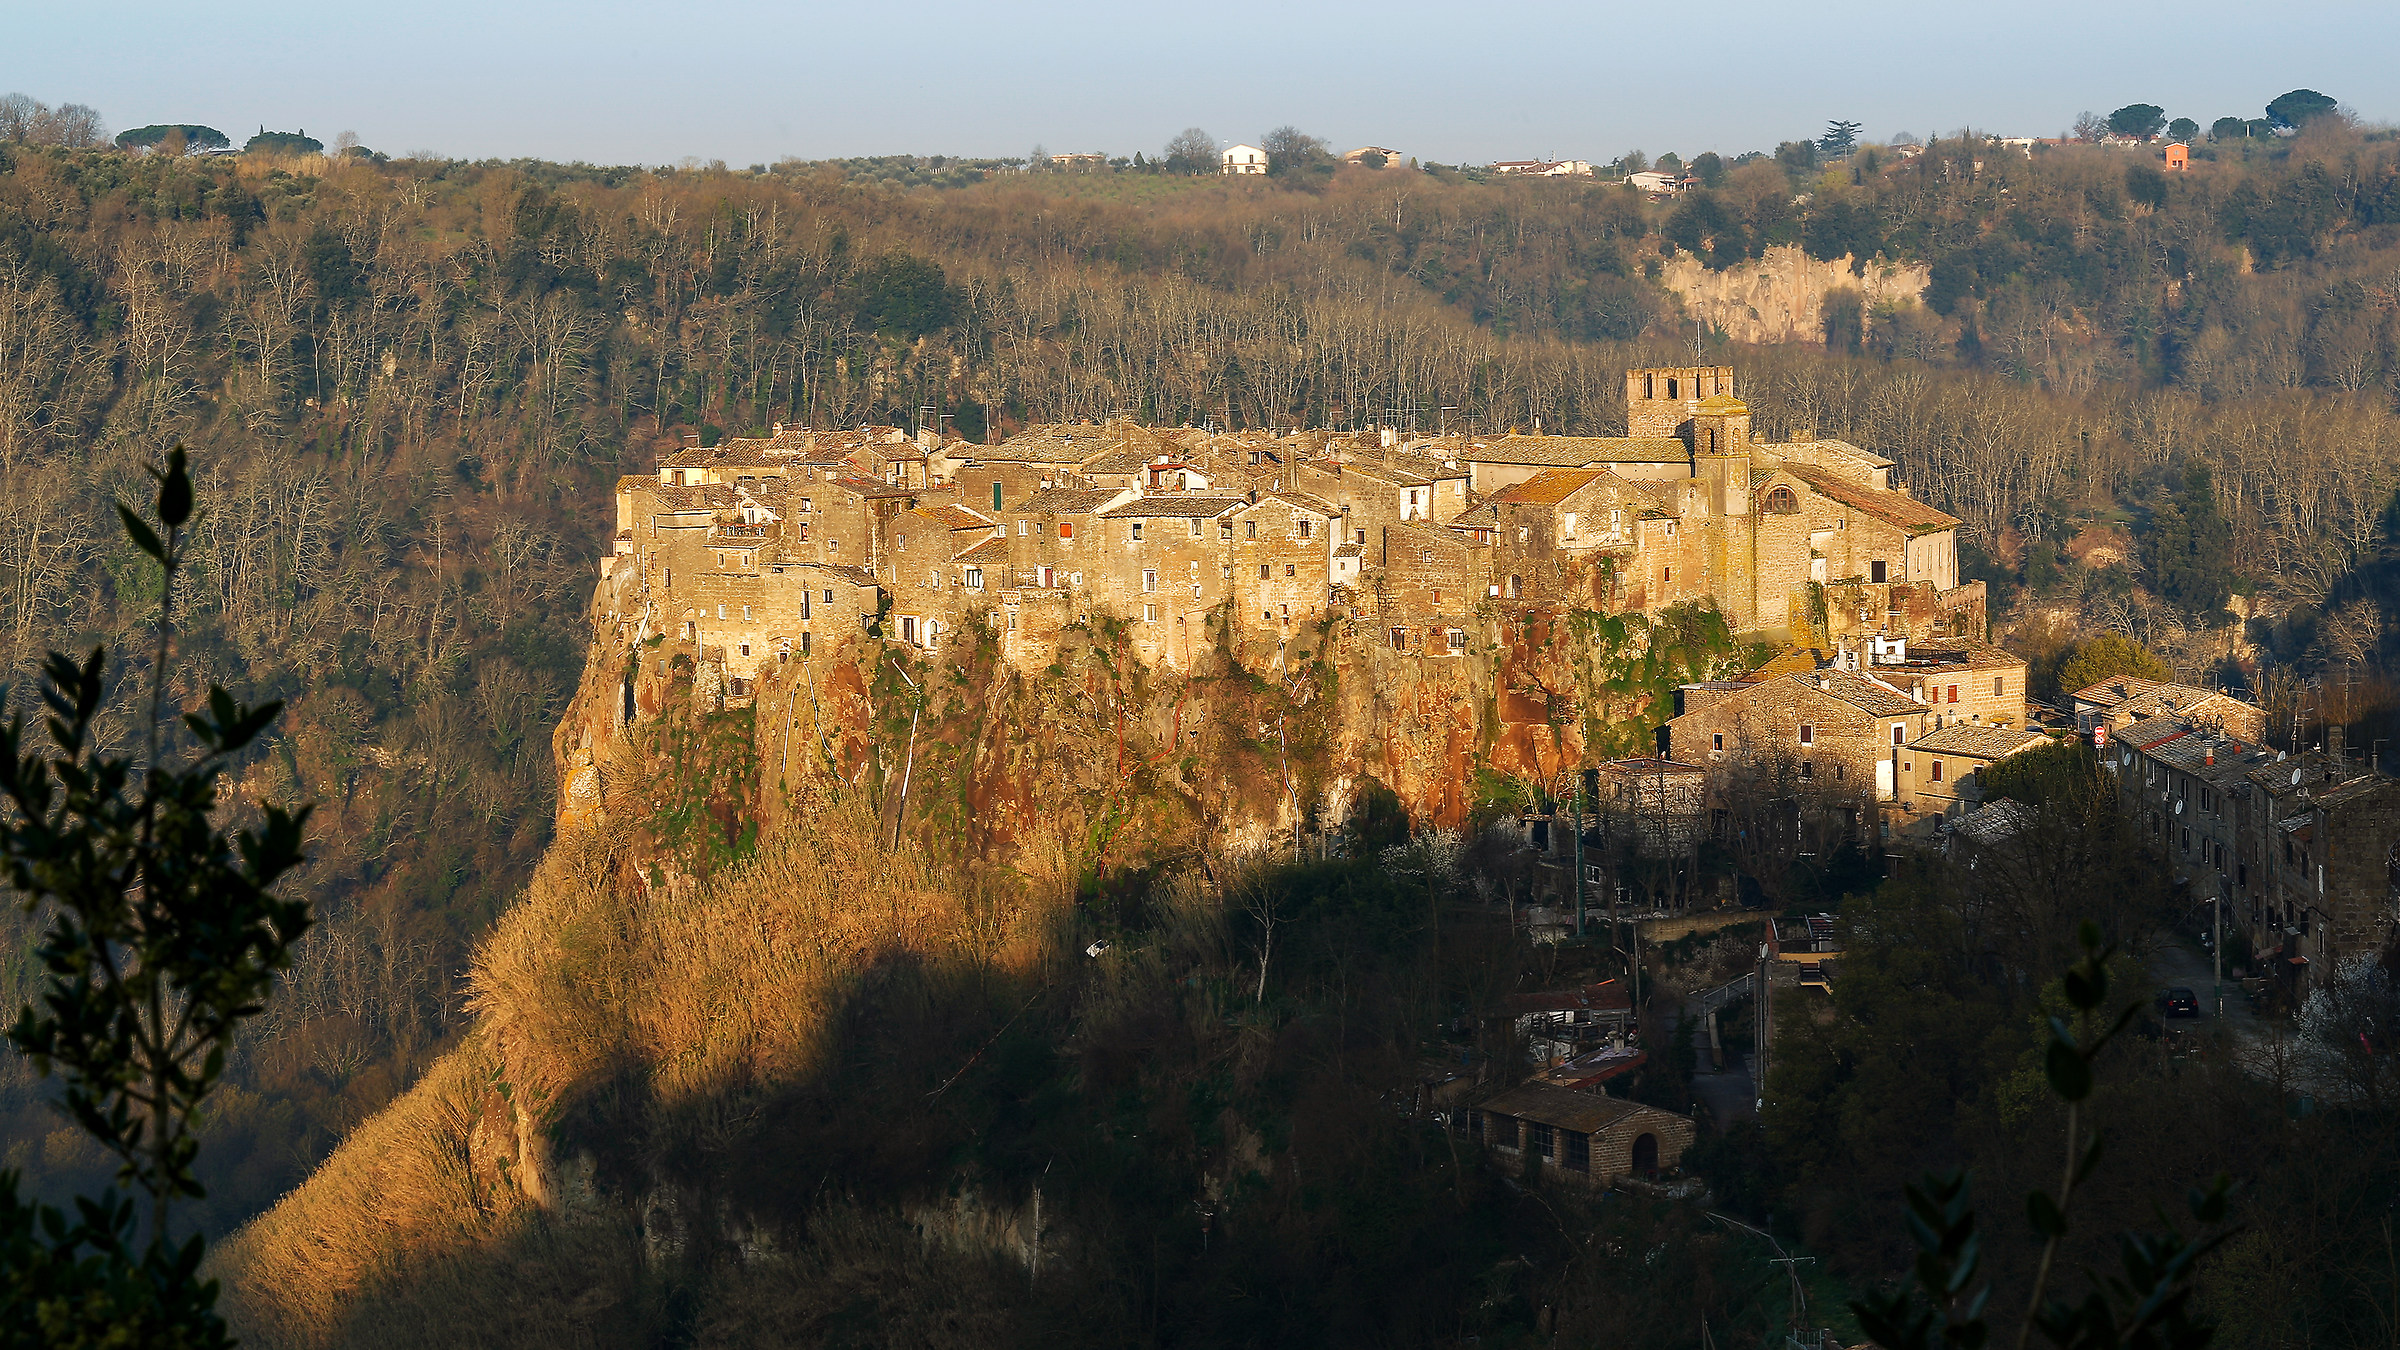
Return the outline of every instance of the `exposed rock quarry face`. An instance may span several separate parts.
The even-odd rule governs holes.
[[[1849,257],[1819,263],[1797,246],[1768,248],[1763,258],[1723,271],[1712,271],[1693,253],[1681,252],[1665,263],[1659,281],[1682,299],[1687,313],[1708,323],[1736,343],[1774,343],[1824,340],[1824,301],[1830,291],[1846,288],[1860,294],[1864,319],[1871,328],[1874,310],[1881,304],[1914,303],[1930,282],[1929,268],[1921,264],[1866,263],[1863,275],[1854,274]]]

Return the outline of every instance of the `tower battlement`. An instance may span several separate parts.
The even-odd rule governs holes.
[[[1734,394],[1734,372],[1730,365],[1631,369],[1626,376],[1627,436],[1642,439],[1678,437],[1700,401],[1720,394]]]

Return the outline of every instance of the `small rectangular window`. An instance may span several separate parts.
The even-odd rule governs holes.
[[[1298,534],[1301,539],[1311,538],[1313,523],[1310,519],[1303,518],[1298,521]]]
[[[1203,531],[1203,522],[1201,518],[1195,517],[1190,519],[1190,536],[1196,538],[1201,536]]]
[[[1799,766],[1799,777],[1804,780],[1813,780],[1813,761],[1803,759]]]
[[[1947,701],[1952,704],[1959,702],[1959,687],[1956,683],[1948,686],[1948,697]]]
[[[1130,540],[1137,542],[1143,539],[1143,522],[1139,520],[1131,521],[1130,532]]]
[[[1894,747],[1904,746],[1905,741],[1904,724],[1894,724],[1891,728],[1891,741]]]
[[[2004,694],[2005,676],[1995,676],[1993,682],[1993,696],[1998,697]]]
[[[1058,526],[1059,539],[1066,540],[1073,538],[1073,527],[1071,522],[1061,522]]]
[[[1722,732],[1711,733],[1711,750],[1721,752],[1724,748],[1724,736]]]
[[[1144,604],[1144,622],[1154,624],[1157,620],[1157,608],[1155,604]]]
[[[1155,592],[1158,588],[1158,572],[1153,569],[1146,569],[1143,573],[1143,591],[1148,592]]]
[[[1930,780],[1937,783],[1943,781],[1943,761],[1935,760],[1931,762]]]
[[[1798,733],[1799,743],[1803,745],[1813,745],[1813,724],[1799,724]]]

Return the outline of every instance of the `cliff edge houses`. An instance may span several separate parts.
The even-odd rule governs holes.
[[[683,447],[650,473],[618,481],[614,549],[602,559],[597,618],[632,643],[663,637],[731,699],[747,698],[762,668],[867,630],[935,653],[988,627],[1012,665],[1040,668],[1069,624],[1115,623],[1140,661],[1183,670],[1211,648],[1270,664],[1331,616],[1374,623],[1396,648],[1439,657],[1466,651],[1469,618],[1492,607],[1559,606],[1623,614],[1707,599],[1739,630],[1781,640],[1798,636],[1983,637],[1983,587],[1958,582],[1956,519],[1909,496],[1884,456],[1837,440],[1761,441],[1726,366],[1637,369],[1626,375],[1627,436],[1401,436],[1393,432],[1228,433],[1116,423],[1039,426],[989,446],[874,427],[832,432],[776,426],[770,436]]]

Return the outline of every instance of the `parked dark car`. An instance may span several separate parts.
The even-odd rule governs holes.
[[[2160,993],[2157,1000],[2158,1010],[2162,1016],[2170,1018],[2197,1018],[2200,1014],[2200,1006],[2193,990],[2187,987],[2173,987]]]

